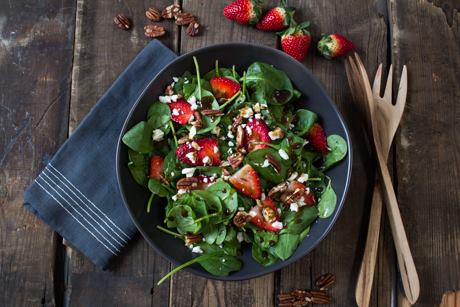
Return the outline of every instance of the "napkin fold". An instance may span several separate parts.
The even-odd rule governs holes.
[[[106,268],[112,258],[119,254],[122,249],[130,240],[137,231],[122,201],[116,177],[116,146],[122,126],[130,110],[143,91],[162,68],[176,57],[174,53],[155,39],[144,48],[102,97],[77,128],[61,147],[47,165],[24,193],[24,206],[40,218],[99,267]]]

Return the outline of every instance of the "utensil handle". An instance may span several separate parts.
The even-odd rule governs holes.
[[[420,291],[420,285],[418,276],[410,249],[402,220],[397,200],[389,172],[386,163],[380,150],[379,144],[375,143],[379,167],[379,172],[383,187],[382,191],[386,206],[396,250],[398,263],[404,289],[406,296],[411,304],[413,304],[417,301]]]
[[[373,282],[376,262],[378,251],[379,234],[380,230],[382,206],[381,184],[377,176],[375,182],[371,206],[371,209],[367,236],[363,258],[358,277],[355,293],[355,297],[358,307],[368,307],[369,305]]]

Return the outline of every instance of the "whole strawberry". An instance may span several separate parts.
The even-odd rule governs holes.
[[[324,35],[318,43],[317,47],[320,53],[327,59],[331,59],[342,56],[351,51],[355,48],[353,42],[347,39],[339,33],[334,33],[329,35]]]
[[[310,129],[307,135],[307,138],[310,143],[310,144],[315,150],[324,155],[326,155],[329,151],[327,144],[327,138],[325,133],[324,130],[320,124],[316,123],[315,123]]]
[[[261,4],[262,0],[236,0],[230,4],[225,7],[223,12],[224,16],[231,20],[233,20],[241,24],[256,24],[260,18],[262,9]]]
[[[291,22],[291,26],[286,30],[281,33],[281,46],[283,51],[290,55],[297,60],[302,61],[305,57],[311,44],[311,37],[310,33],[306,29],[311,24],[308,22],[304,22],[298,25],[295,24],[295,22]]]
[[[261,19],[256,25],[258,29],[266,31],[279,31],[285,29],[290,23],[292,19],[296,9],[286,7],[286,1],[282,0],[278,6],[271,9],[267,12],[265,14]]]

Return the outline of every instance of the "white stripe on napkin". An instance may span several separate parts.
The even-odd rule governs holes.
[[[116,255],[118,254],[115,252],[101,241],[98,237],[93,234],[86,226],[81,223],[79,219],[78,219],[65,207],[64,207],[62,203],[58,200],[44,187],[37,181],[38,177],[35,181],[43,190],[59,204],[66,212],[70,215],[86,230],[100,243],[108,250],[113,254]]]
[[[109,240],[92,224],[84,217],[80,211],[79,211],[64,197],[53,187],[52,183],[56,184],[51,180],[50,179],[51,183],[50,182],[46,180],[41,176],[44,175],[49,178],[47,175],[42,172],[37,178],[37,179],[41,179],[45,183],[54,191],[55,196],[59,196],[64,202],[68,204],[70,208],[72,208],[74,212],[78,214],[88,225],[92,227],[92,229],[100,235],[100,238],[104,239],[106,243],[107,243],[111,246],[118,252],[120,252],[119,248],[117,247]],[[49,191],[47,190],[47,192],[51,192]]]
[[[112,236],[112,234],[90,214],[87,212],[85,207],[84,207],[78,202],[62,188],[60,187],[59,182],[58,182],[47,175],[48,172],[49,174],[55,177],[59,180],[56,175],[52,174],[49,170],[45,168],[41,174],[47,177],[51,183],[52,183],[67,196],[68,199],[72,200],[74,204],[78,206],[81,210],[81,212],[86,213],[87,216],[92,219],[97,226],[101,229],[117,244],[121,247],[125,246],[124,245],[123,243],[119,241],[116,237]],[[59,195],[63,198],[65,197],[61,194]],[[96,228],[95,225],[91,225],[95,228]],[[75,211],[77,211],[76,208]]]
[[[72,193],[80,199],[75,192],[79,193],[85,200],[89,203],[107,219],[107,221],[111,223],[118,230],[120,234],[124,235],[125,239],[119,236],[117,232],[110,226],[106,223],[104,219],[95,212],[85,203],[85,204],[91,211],[92,212],[102,220],[104,224],[105,224],[121,239],[126,243],[130,238],[127,234],[114,223],[106,214],[89,199],[71,182],[57,169],[50,163],[46,167],[50,166],[49,171],[53,171],[61,176],[74,190],[74,191],[67,185],[61,180],[60,180],[68,189],[72,191]]]

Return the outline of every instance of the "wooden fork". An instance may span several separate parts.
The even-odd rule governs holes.
[[[392,106],[391,97],[392,74],[390,70],[384,97],[380,98],[381,67],[379,67],[374,85],[374,96],[371,90],[367,74],[359,56],[355,53],[354,58],[350,57],[347,59],[346,66],[347,75],[354,100],[365,116],[367,125],[370,132],[371,141],[374,145],[375,153],[379,166],[379,173],[386,206],[396,250],[401,277],[405,293],[410,303],[414,304],[418,298],[420,290],[419,281],[411,253],[388,169],[386,163],[388,155],[388,151],[402,115],[407,89],[407,69],[404,67],[396,105]],[[380,222],[381,202],[378,191],[374,193],[366,249],[355,294],[358,306],[368,306],[375,266]],[[378,203],[375,208],[374,203]]]

